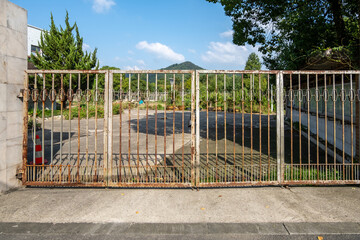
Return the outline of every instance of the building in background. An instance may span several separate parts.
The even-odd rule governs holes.
[[[39,46],[40,39],[41,37],[41,32],[44,30],[34,26],[29,25],[27,26],[28,36],[28,57],[30,57],[31,53],[35,54],[35,53],[40,51],[41,53],[41,50]]]

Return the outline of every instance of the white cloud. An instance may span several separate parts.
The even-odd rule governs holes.
[[[83,51],[90,51],[91,49],[90,45],[89,45],[85,43],[83,43],[82,48]]]
[[[95,12],[99,13],[103,13],[109,10],[113,6],[117,4],[113,1],[115,0],[95,0],[93,1],[93,5],[92,7]]]
[[[210,42],[208,49],[209,49],[206,53],[202,55],[202,60],[209,63],[216,63],[229,64],[244,65],[248,57],[251,52],[256,52],[260,57],[261,55],[258,51],[257,47],[247,46],[238,46],[230,42]]]
[[[120,59],[119,55],[118,57],[117,55],[114,59],[115,61],[119,61]]]
[[[196,52],[196,50],[192,49],[188,49],[189,52],[195,54]]]
[[[169,47],[163,44],[156,42],[158,43],[149,43],[146,41],[140,41],[136,46],[136,48],[141,50],[145,50],[156,55],[159,58],[167,59],[168,60],[180,62],[185,60],[185,57],[181,54],[175,52]]]
[[[234,32],[233,30],[230,30],[226,31],[222,33],[220,33],[220,37],[225,38],[231,38],[233,36]]]
[[[137,60],[136,62],[141,65],[145,65],[145,62],[142,60]]]
[[[141,68],[135,65],[136,66],[126,66],[122,68],[125,70],[141,70]]]

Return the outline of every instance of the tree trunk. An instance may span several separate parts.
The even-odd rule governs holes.
[[[345,26],[344,20],[342,14],[342,5],[341,0],[328,0],[328,1],[330,5],[330,9],[333,15],[333,21],[334,21],[337,38],[337,43],[340,45],[338,46],[347,45],[349,42],[349,40],[346,35]]]

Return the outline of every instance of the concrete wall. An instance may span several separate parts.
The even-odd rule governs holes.
[[[20,89],[24,88],[24,72],[27,66],[27,11],[24,9],[6,0],[0,0],[0,192],[16,187],[20,186],[20,181],[17,180],[15,176],[17,168],[21,167],[22,163],[22,142],[23,114],[22,110],[23,106],[21,99],[17,98]]]
[[[345,123],[344,131],[345,141],[345,153],[351,156],[351,125]],[[342,125],[342,121],[338,120],[336,122],[336,147],[340,150],[344,149],[343,148]],[[327,119],[327,140],[330,144],[334,145],[334,121]],[[325,117],[318,117],[319,125],[319,139],[325,140]],[[311,134],[317,134],[316,121],[316,115],[310,115],[310,130]],[[356,124],[354,120],[353,127],[353,145],[354,143],[353,153],[354,157],[356,154],[356,147],[358,142],[356,139]],[[302,112],[301,117],[301,125],[308,127],[308,116],[307,112]],[[293,110],[293,123],[299,122],[299,113],[297,110]],[[290,121],[290,108],[287,108],[286,116]]]

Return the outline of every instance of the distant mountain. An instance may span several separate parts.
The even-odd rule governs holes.
[[[165,68],[161,68],[160,70],[202,70],[204,69],[196,65],[189,61],[187,61],[185,62],[171,65]],[[155,82],[155,74],[149,74],[149,83],[151,83]],[[158,79],[162,79],[164,78],[164,74],[158,74]],[[189,74],[185,74],[185,78],[188,78]],[[180,80],[180,76],[175,77],[178,79],[179,78]]]
[[[165,68],[160,69],[162,70],[202,70],[204,69],[196,65],[189,61],[185,61],[185,62],[178,64],[174,64],[169,66]]]

